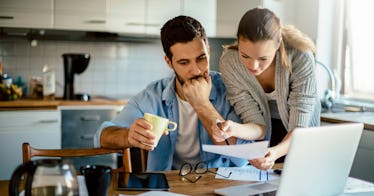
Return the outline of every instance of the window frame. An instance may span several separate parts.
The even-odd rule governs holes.
[[[371,103],[374,103],[374,93],[360,91],[354,87],[354,75],[353,71],[354,67],[354,63],[352,59],[353,54],[352,50],[352,36],[350,32],[351,22],[348,8],[350,7],[350,3],[355,3],[355,0],[344,0],[343,18],[342,33],[342,51],[340,68],[341,72],[340,74],[341,84],[340,94],[341,94],[343,98],[348,99]]]

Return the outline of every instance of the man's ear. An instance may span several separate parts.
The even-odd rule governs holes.
[[[165,55],[164,58],[165,61],[171,69],[173,68],[172,65],[172,63],[170,59]]]

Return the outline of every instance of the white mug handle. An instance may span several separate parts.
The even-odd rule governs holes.
[[[174,121],[169,121],[168,126],[169,128],[169,124],[170,125],[174,126],[171,128],[166,129],[169,131],[174,131],[177,127],[177,123],[173,122]]]

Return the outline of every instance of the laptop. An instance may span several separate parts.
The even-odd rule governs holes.
[[[343,192],[355,155],[363,129],[363,123],[345,123],[307,128],[296,128],[293,134],[289,151],[283,167],[281,178],[273,181],[253,183],[243,185],[217,189],[213,192],[220,195],[256,195],[260,194],[265,195],[290,196],[311,195],[315,196],[322,195],[339,195]]]

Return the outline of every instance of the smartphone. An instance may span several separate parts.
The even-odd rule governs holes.
[[[118,190],[170,190],[166,176],[162,173],[128,173],[120,172],[122,173],[118,173]]]

